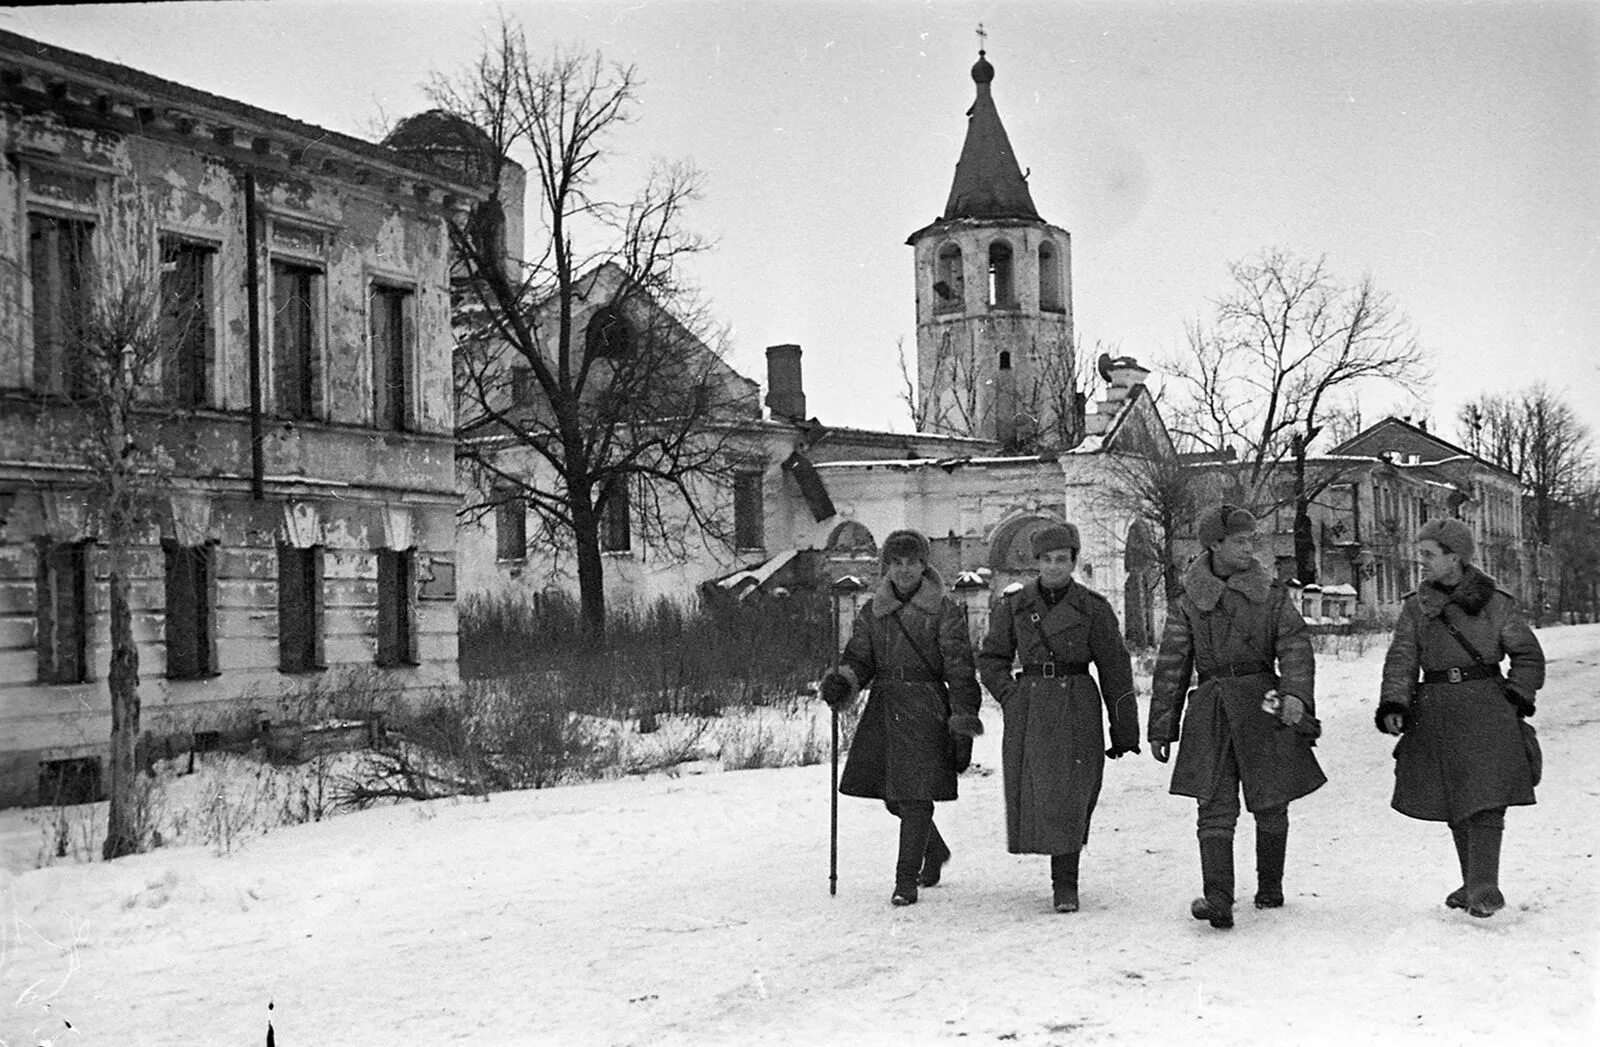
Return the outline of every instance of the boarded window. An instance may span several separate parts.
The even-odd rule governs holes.
[[[214,585],[214,561],[212,548],[208,545],[185,546],[163,541],[165,568],[165,630],[167,677],[179,679],[203,677],[215,674],[213,633]]]
[[[1064,311],[1063,284],[1058,256],[1054,244],[1048,241],[1040,243],[1038,250],[1040,309],[1047,311]]]
[[[316,295],[320,286],[321,274],[318,270],[275,261],[272,266],[274,319],[273,326],[273,362],[275,385],[275,403],[278,414],[287,418],[308,419],[314,417],[316,400],[315,393],[318,369],[317,344],[315,336],[318,311]]]
[[[87,553],[85,543],[41,543],[37,576],[36,621],[36,643],[39,681],[45,683],[78,683],[87,679]]]
[[[370,302],[375,425],[380,428],[398,430],[412,429],[410,347],[412,341],[411,294],[403,289],[374,285],[371,291]]]
[[[520,560],[526,558],[526,501],[510,488],[502,488],[495,491],[495,527],[497,560]]]
[[[513,365],[509,368],[511,383],[511,402],[513,406],[523,406],[531,404],[534,399],[534,380],[532,368],[525,365]]]
[[[56,760],[41,761],[40,768],[37,799],[40,804],[53,807],[98,802],[104,798],[100,760],[95,757],[80,757]]]
[[[163,394],[168,402],[184,407],[197,407],[209,404],[214,358],[214,333],[211,322],[211,273],[215,251],[206,246],[165,236],[162,240],[161,295],[162,344],[165,355],[163,371]]]
[[[734,520],[735,542],[737,548],[754,550],[764,548],[764,508],[762,484],[762,473],[748,471],[736,474],[734,485]]]
[[[323,667],[322,649],[323,643],[323,547],[298,548],[279,546],[278,594],[279,644],[280,670],[284,672],[305,672]]]
[[[377,664],[385,666],[416,664],[414,599],[415,559],[413,550],[379,550],[377,555],[378,567],[378,611]]]
[[[628,485],[625,478],[616,478],[609,482],[601,510],[600,549],[606,552],[625,552],[631,549],[631,502]]]
[[[90,293],[92,225],[88,222],[40,214],[29,214],[29,274],[31,293],[33,348],[33,383],[36,390],[61,396],[82,397],[89,389],[88,355],[83,344],[83,321],[87,313]]]

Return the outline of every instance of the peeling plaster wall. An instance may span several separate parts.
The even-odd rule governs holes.
[[[184,535],[184,544],[212,543],[215,551],[214,639],[217,675],[202,679],[166,679],[163,535],[171,539],[181,513],[168,502],[136,553],[133,595],[145,730],[154,738],[284,719],[296,693],[350,670],[379,673],[413,699],[457,681],[454,422],[446,233],[441,211],[404,186],[322,168],[288,171],[282,155],[262,153],[256,181],[260,213],[264,500],[252,499],[245,194],[240,150],[217,156],[211,136],[142,135],[68,124],[46,104],[37,112],[12,99],[0,107],[0,137],[13,161],[0,166],[0,802],[33,802],[43,762],[104,754],[111,724],[106,676],[109,651],[104,549],[89,547],[86,683],[38,684],[37,577],[41,537],[71,542],[94,537],[93,521],[79,511],[81,414],[34,390],[27,211],[51,206],[30,180],[35,171],[64,172],[94,185],[95,259],[148,259],[156,230],[212,248],[210,319],[216,338],[205,407],[141,423],[172,460],[172,493],[203,506],[201,533]],[[286,419],[273,413],[271,260],[277,256],[316,264],[324,275],[316,338],[320,360],[315,419]],[[324,556],[324,673],[286,674],[278,669],[277,547],[290,540],[285,508],[310,505]],[[369,294],[375,283],[410,291],[408,431],[376,430]],[[376,670],[377,552],[396,541],[395,518],[414,551],[418,581],[410,599],[418,665]]]

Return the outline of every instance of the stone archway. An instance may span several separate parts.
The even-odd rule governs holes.
[[[1013,583],[1030,581],[1037,574],[1036,559],[1032,553],[1031,542],[1033,535],[1042,529],[1061,523],[1053,517],[1038,515],[1024,515],[999,525],[990,541],[988,565],[992,573],[992,581],[995,593],[1002,592]]]
[[[854,575],[867,583],[876,579],[878,547],[871,530],[859,522],[846,520],[835,527],[827,541],[825,556],[829,583],[847,575]]]

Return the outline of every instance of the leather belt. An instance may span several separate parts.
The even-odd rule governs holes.
[[[1249,663],[1229,663],[1212,666],[1199,672],[1199,682],[1203,684],[1213,679],[1254,676],[1253,675],[1273,674],[1273,667],[1270,663],[1258,662]]]
[[[1498,666],[1474,666],[1454,667],[1446,669],[1426,670],[1422,672],[1422,682],[1426,684],[1437,683],[1457,683],[1494,678],[1498,679],[1501,674]]]
[[[1022,665],[1020,676],[1037,676],[1047,678],[1055,678],[1076,675],[1088,675],[1089,669],[1089,662],[1046,662]]]
[[[878,680],[912,683],[930,682],[938,682],[938,678],[931,675],[923,668],[899,668],[892,667],[879,670],[875,675]]]

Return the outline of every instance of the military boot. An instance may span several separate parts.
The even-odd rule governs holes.
[[[918,879],[919,886],[930,887],[937,885],[941,879],[943,865],[949,861],[952,853],[943,839],[936,825],[930,822],[927,843]]]
[[[1284,903],[1282,883],[1285,864],[1287,833],[1264,833],[1257,831],[1255,844],[1257,863],[1258,889],[1254,897],[1255,908],[1261,909],[1281,907]]]
[[[1462,885],[1447,895],[1445,903],[1448,908],[1464,910],[1468,908],[1469,847],[1470,831],[1466,824],[1450,826],[1461,874]]]
[[[1473,824],[1470,829],[1467,886],[1467,912],[1474,917],[1489,917],[1504,907],[1505,901],[1498,884],[1499,860],[1504,827]]]
[[[1070,913],[1079,911],[1078,878],[1081,852],[1077,850],[1051,856],[1051,873],[1053,893],[1053,909],[1059,913]]]
[[[927,847],[931,816],[916,812],[903,812],[900,817],[899,843],[895,875],[895,888],[890,901],[895,907],[915,904],[918,899],[918,881]]]
[[[1195,919],[1208,921],[1214,929],[1227,929],[1233,927],[1233,892],[1234,888],[1233,837],[1206,837],[1199,840],[1201,857],[1204,895],[1191,903],[1191,914]]]

